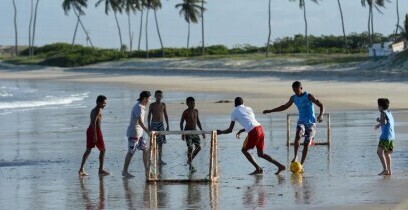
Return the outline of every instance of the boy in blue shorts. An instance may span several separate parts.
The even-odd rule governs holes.
[[[166,131],[169,131],[169,122],[167,112],[166,104],[161,101],[163,97],[163,92],[160,90],[156,90],[155,93],[154,97],[156,98],[156,102],[150,104],[148,114],[148,127],[150,131],[164,131],[164,119],[166,122]],[[158,152],[159,164],[162,165],[166,165],[167,163],[162,160],[162,150],[163,144],[167,143],[165,135],[160,135],[156,138],[158,145]]]
[[[123,177],[135,177],[127,171],[131,160],[134,154],[137,149],[143,151],[143,162],[144,162],[146,177],[148,173],[148,164],[149,146],[147,142],[143,137],[143,132],[150,134],[148,129],[144,123],[145,109],[146,105],[150,102],[151,96],[150,91],[142,91],[139,98],[133,108],[131,114],[130,122],[127,129],[128,145],[128,150],[127,154],[125,158],[124,167],[122,173]]]
[[[395,134],[394,127],[394,119],[392,113],[388,110],[389,106],[389,100],[385,98],[378,98],[378,108],[380,112],[380,117],[375,120],[379,123],[375,127],[376,130],[381,128],[381,133],[378,146],[377,153],[383,167],[383,171],[379,175],[392,175],[391,166],[391,155],[393,151],[394,147]]]

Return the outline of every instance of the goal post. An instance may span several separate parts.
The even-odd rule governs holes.
[[[326,122],[326,140],[315,141],[314,145],[325,145],[330,146],[331,142],[331,124],[330,113],[325,113],[323,114],[324,118],[323,122]],[[287,114],[287,141],[286,145],[289,147],[291,145],[293,145],[293,143],[291,143],[291,118],[299,116],[299,114],[293,113],[289,113],[291,114]],[[296,130],[296,127],[295,128]]]
[[[218,181],[219,177],[218,166],[218,153],[217,134],[216,130],[210,131],[203,131],[192,130],[188,131],[152,131],[152,135],[150,137],[150,153],[148,163],[149,161],[149,172],[146,176],[146,182],[171,182],[175,183],[190,182],[213,182]],[[160,176],[159,170],[159,153],[158,149],[157,136],[163,135],[167,137],[171,136],[192,135],[201,135],[204,134],[210,135],[210,140],[204,139],[200,141],[209,141],[202,144],[205,145],[209,145],[209,159],[208,170],[205,178],[191,178],[191,177],[172,179]],[[206,150],[201,152],[207,152]],[[187,158],[183,159],[186,160]]]

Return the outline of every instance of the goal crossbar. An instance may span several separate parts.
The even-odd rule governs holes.
[[[218,168],[218,153],[217,134],[216,130],[209,131],[189,130],[187,131],[152,131],[150,138],[150,143],[151,147],[150,152],[150,163],[149,170],[153,165],[153,169],[148,173],[146,178],[146,182],[163,182],[174,183],[197,182],[213,182],[218,181],[219,177]],[[158,145],[156,140],[157,136],[162,135],[194,135],[198,135],[207,134],[211,134],[210,143],[210,159],[208,173],[208,179],[193,179],[195,180],[187,179],[174,179],[166,180],[160,178],[157,172],[159,162],[158,157]]]

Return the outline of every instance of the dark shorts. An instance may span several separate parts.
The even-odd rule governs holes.
[[[304,137],[304,144],[307,145],[305,144],[309,145],[314,138],[316,134],[316,124],[314,123],[308,123],[298,122],[296,131],[300,134],[300,136]]]
[[[380,140],[378,146],[379,147],[383,149],[385,153],[386,152],[393,152],[394,148],[394,141],[392,140]]]
[[[151,129],[154,131],[164,131],[164,123],[162,122],[151,122]],[[163,144],[167,143],[165,135],[160,135],[156,137],[156,140],[158,144]]]
[[[96,130],[97,140],[95,144],[94,142],[94,138],[95,132],[94,128],[88,127],[87,132],[86,130],[87,142],[87,148],[90,149],[94,148],[96,146],[100,151],[105,150],[105,146],[103,136],[100,128],[96,128]]]
[[[185,135],[185,139],[186,141],[187,147],[192,147],[194,143],[195,146],[200,146],[201,141],[200,138],[198,134],[191,134],[189,135]]]
[[[243,144],[243,148],[247,149],[252,149],[256,147],[259,150],[263,151],[265,146],[264,143],[264,135],[265,137],[264,131],[262,126],[258,126],[254,128],[248,133],[248,134]]]

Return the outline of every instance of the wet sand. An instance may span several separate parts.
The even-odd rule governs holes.
[[[105,92],[109,100],[103,126],[107,146],[106,167],[113,175],[100,178],[97,174],[98,152],[94,149],[87,164],[88,177],[78,178],[77,172],[84,149],[84,132],[88,122],[88,113],[94,102],[94,97],[88,98],[75,108],[61,110],[45,109],[18,112],[2,116],[0,168],[1,184],[0,200],[4,209],[48,209],[52,208],[81,209],[137,209],[141,208],[216,209],[236,208],[293,209],[407,209],[408,157],[407,153],[408,143],[403,141],[408,137],[408,112],[404,110],[408,88],[405,83],[316,81],[303,81],[306,90],[314,94],[324,102],[332,116],[332,147],[318,146],[311,148],[305,167],[306,173],[298,176],[287,171],[278,176],[274,175],[276,168],[265,161],[257,159],[266,172],[263,176],[248,176],[253,169],[240,152],[242,140],[236,140],[233,134],[219,137],[221,181],[213,184],[146,184],[144,180],[140,153],[136,154],[131,166],[131,172],[137,176],[133,179],[123,179],[120,173],[126,151],[124,131],[128,122],[128,113],[136,96],[141,89],[162,89],[173,94],[168,102],[171,128],[178,129],[179,114],[184,109],[183,98],[188,94],[197,95],[198,106],[205,129],[227,128],[229,121],[229,114],[233,105],[229,103],[213,103],[220,100],[231,100],[238,95],[243,96],[247,104],[253,108],[267,133],[267,152],[288,166],[293,154],[292,148],[288,151],[286,145],[286,113],[265,116],[260,114],[263,109],[275,107],[285,102],[292,93],[290,87],[292,81],[275,78],[198,77],[194,76],[146,76],[131,74],[107,74],[95,72],[76,72],[59,69],[44,69],[28,71],[0,71],[1,80],[40,83],[49,83],[50,87],[70,88],[76,91],[90,91],[90,97]],[[375,152],[378,132],[373,131],[374,120],[377,115],[376,102],[377,97],[389,97],[397,122],[398,148],[393,156],[394,175],[390,177],[377,176],[381,167]],[[174,167],[185,168],[183,150],[176,152],[172,149],[186,146],[175,137],[171,137],[174,143],[166,145],[165,158],[175,161]],[[323,136],[324,125],[318,129]]]

